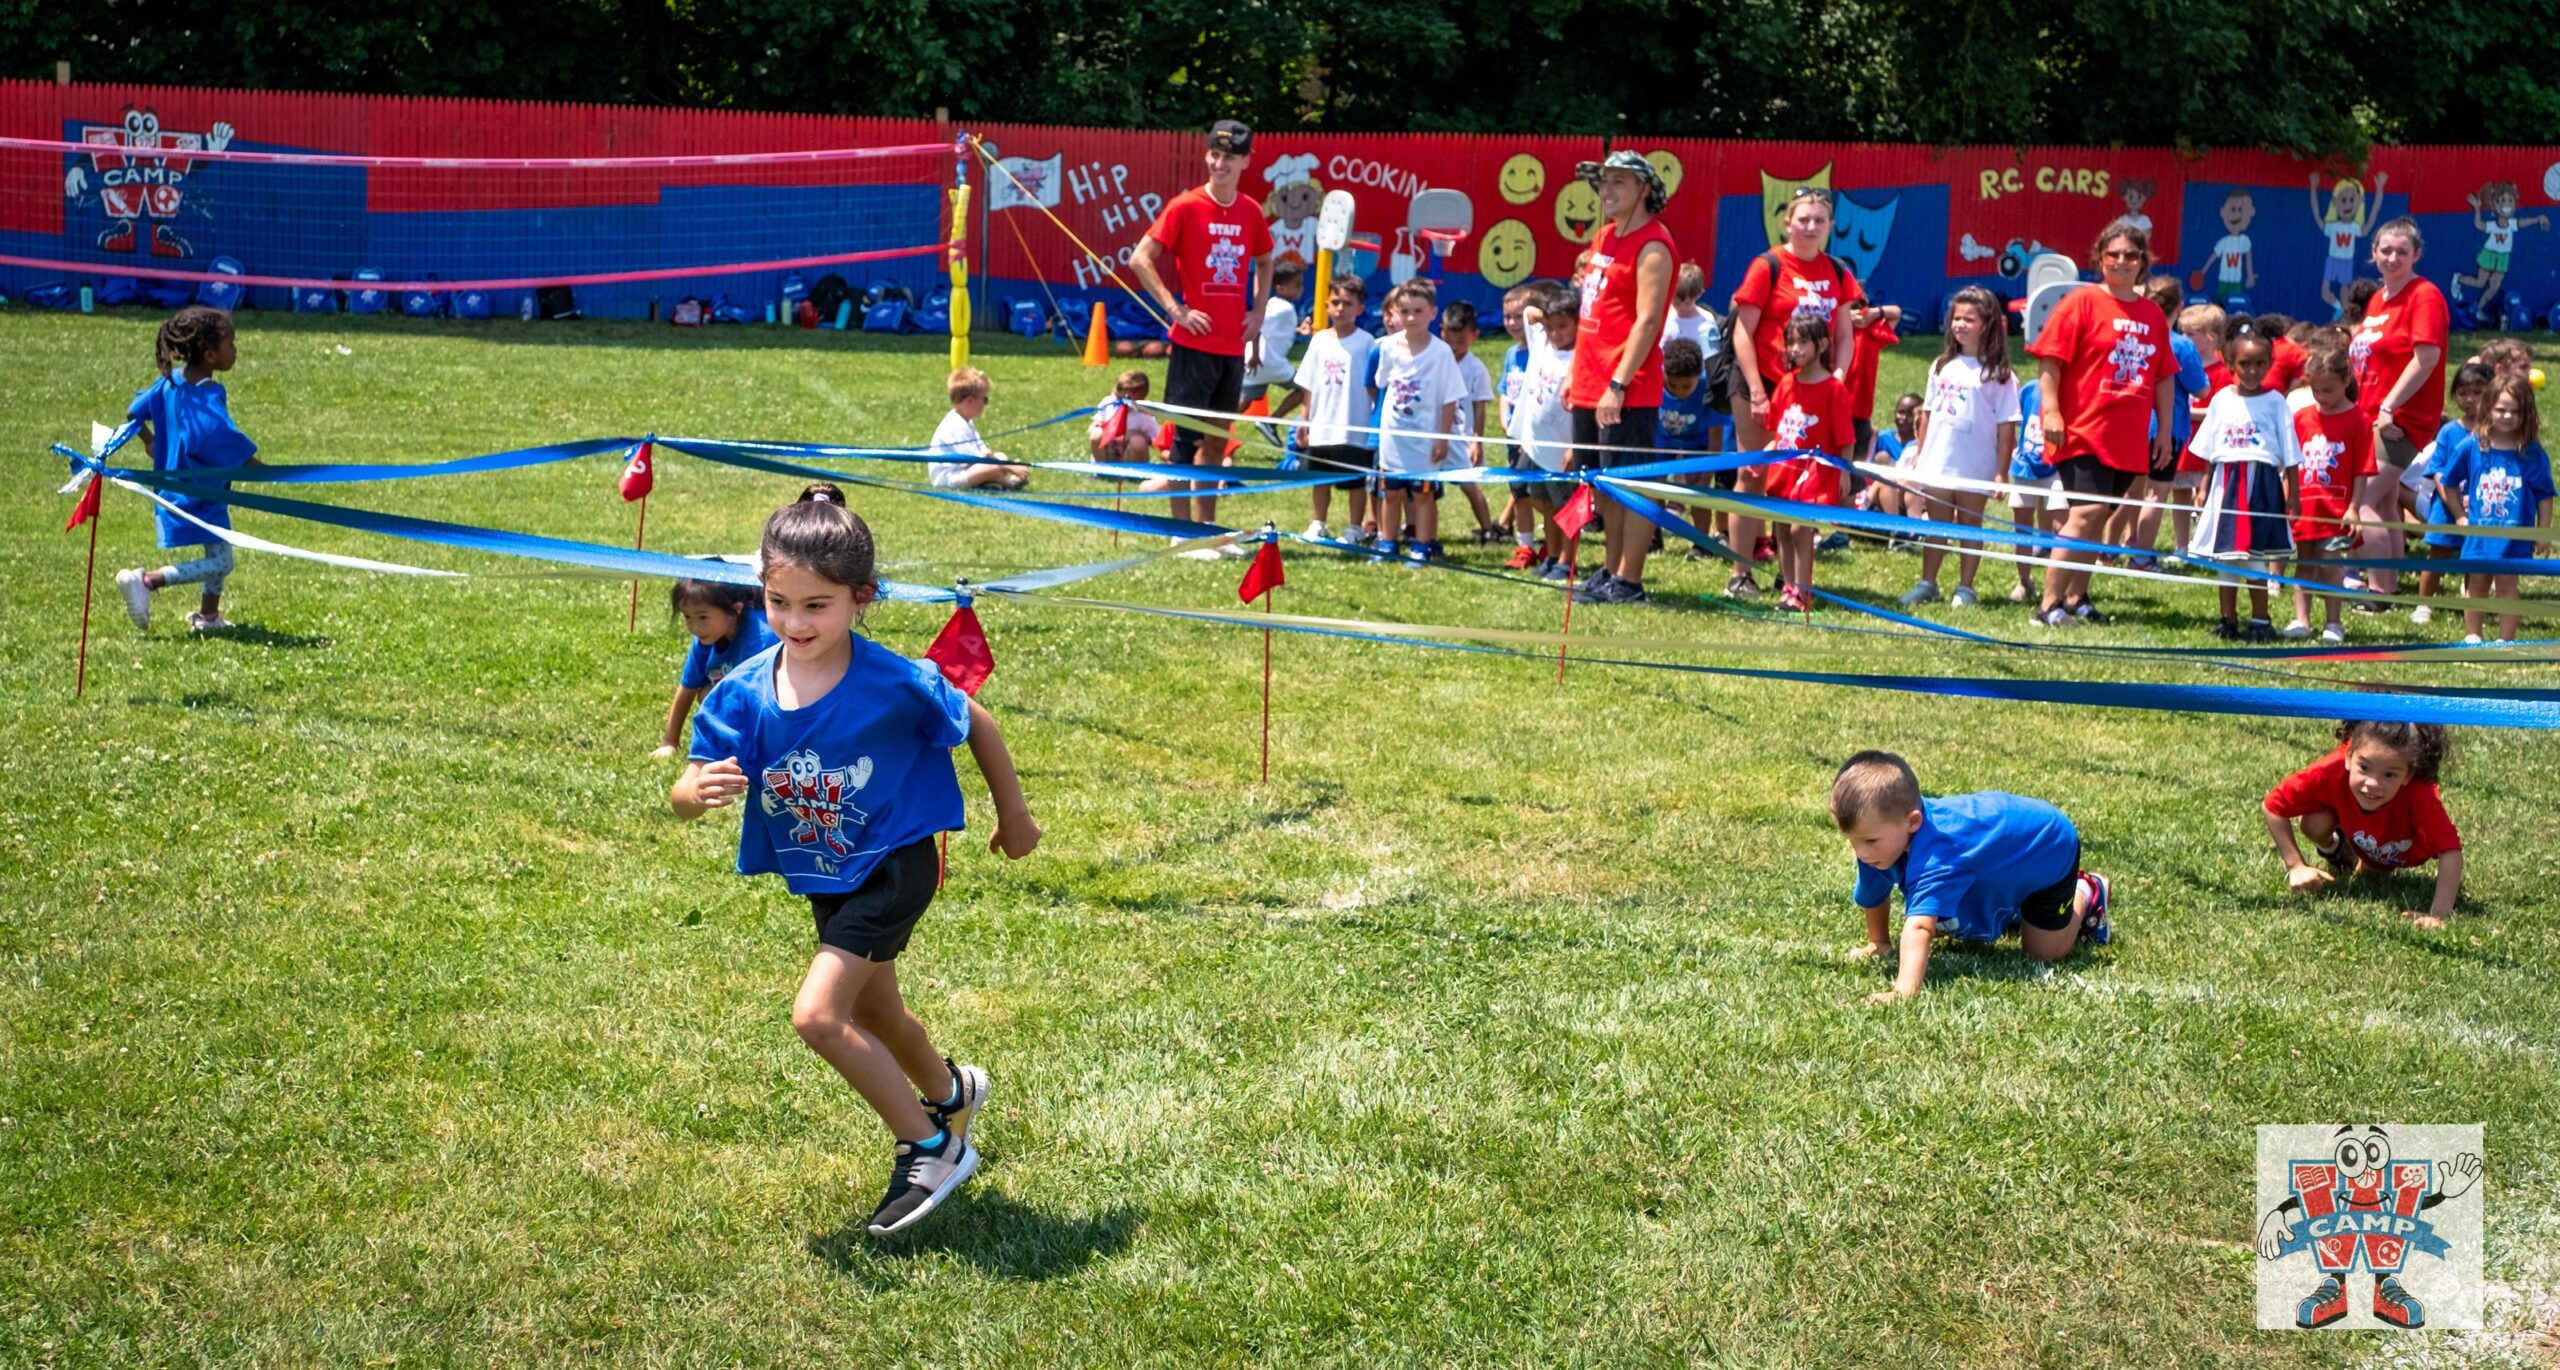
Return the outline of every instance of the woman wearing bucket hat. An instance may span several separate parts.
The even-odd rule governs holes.
[[[1581,302],[1580,321],[1566,390],[1577,469],[1604,469],[1656,460],[1657,420],[1665,388],[1658,342],[1669,310],[1677,260],[1676,245],[1657,217],[1669,194],[1660,176],[1643,155],[1619,149],[1600,162],[1580,162],[1576,173],[1597,190],[1605,222],[1590,244],[1588,264],[1577,281]],[[1641,578],[1652,540],[1651,527],[1612,498],[1597,501],[1605,537],[1602,566],[1574,592],[1578,603],[1638,603],[1646,599]]]

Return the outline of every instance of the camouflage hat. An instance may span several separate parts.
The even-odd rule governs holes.
[[[1598,188],[1602,172],[1611,169],[1625,170],[1635,175],[1646,187],[1644,204],[1648,214],[1659,214],[1667,203],[1668,189],[1660,174],[1644,156],[1632,150],[1622,149],[1611,152],[1602,162],[1585,161],[1578,163],[1576,170],[1578,178]]]

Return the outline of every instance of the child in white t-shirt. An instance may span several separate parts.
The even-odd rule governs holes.
[[[975,488],[1020,489],[1027,484],[1028,472],[1010,464],[1005,454],[990,451],[978,433],[976,423],[987,407],[992,386],[988,377],[976,368],[964,367],[951,373],[947,389],[952,408],[935,430],[929,455],[956,457],[960,460],[934,461],[929,466],[930,483],[938,488],[965,489]]]
[[[2280,563],[2293,554],[2290,514],[2298,497],[2297,480],[2304,459],[2296,428],[2284,395],[2264,386],[2272,361],[2272,340],[2243,319],[2235,322],[2225,343],[2224,360],[2233,374],[2233,384],[2215,394],[2189,445],[2190,454],[2208,463],[2205,492],[2189,553],[2196,558],[2264,564]],[[2221,622],[2213,635],[2226,641],[2275,642],[2264,581],[2250,586],[2252,616],[2245,629],[2236,621],[2237,583],[2227,580],[2220,587]]]
[[[1459,299],[1441,313],[1440,336],[1456,360],[1461,390],[1451,448],[1443,468],[1480,467],[1485,464],[1482,437],[1488,410],[1496,394],[1485,362],[1471,352],[1480,335],[1476,306]],[[1495,524],[1483,487],[1472,482],[1459,485],[1476,518],[1478,543],[1493,544],[1505,540],[1506,531]]]
[[[1514,391],[1508,435],[1519,442],[1524,465],[1558,477],[1569,468],[1572,416],[1564,397],[1579,320],[1579,291],[1559,285],[1540,301],[1523,307],[1523,335],[1528,357]],[[1565,558],[1567,538],[1554,519],[1560,506],[1570,496],[1572,483],[1561,479],[1526,483],[1516,487],[1543,521],[1542,556],[1535,568],[1542,580],[1569,581],[1571,570]]]
[[[1428,493],[1429,475],[1448,461],[1464,389],[1449,345],[1428,331],[1436,310],[1436,292],[1429,282],[1418,277],[1392,289],[1386,303],[1386,321],[1391,331],[1379,340],[1376,353],[1380,435],[1379,462],[1383,487],[1379,522],[1381,551],[1419,563],[1439,554],[1437,505]],[[1399,550],[1394,531],[1406,526],[1409,513],[1413,545]]]
[[[1315,486],[1311,492],[1312,520],[1304,535],[1313,540],[1333,537],[1327,520],[1335,486],[1349,490],[1350,516],[1344,538],[1355,543],[1366,543],[1367,479],[1375,467],[1376,438],[1368,430],[1376,409],[1374,391],[1368,385],[1376,339],[1357,324],[1365,303],[1365,284],[1357,275],[1334,277],[1328,292],[1329,330],[1313,334],[1292,379],[1290,391],[1271,410],[1272,418],[1282,418],[1303,404],[1308,416],[1300,444],[1315,472],[1340,474],[1335,484]]]
[[[1291,383],[1296,370],[1288,358],[1299,334],[1300,320],[1297,303],[1303,292],[1303,268],[1294,260],[1284,258],[1274,267],[1270,295],[1259,334],[1246,341],[1244,360],[1245,372],[1242,396],[1246,404],[1265,397],[1270,385]]]
[[[1937,493],[1916,503],[1913,516],[1978,528],[1989,495],[1982,485],[1999,480],[2009,467],[2022,417],[2018,380],[2009,362],[2006,307],[1989,290],[1977,286],[1958,291],[1950,307],[1944,349],[1930,368],[1915,438],[1905,456],[1902,480]],[[1946,543],[1926,542],[1920,579],[1899,601],[1906,608],[1938,601],[1938,571],[1948,551]],[[1974,582],[1981,558],[1970,551],[1959,552],[1959,583],[1952,597],[1955,607],[1970,608],[1979,604]]]
[[[1674,340],[1688,340],[1698,343],[1702,356],[1711,357],[1718,351],[1721,340],[1720,319],[1701,302],[1708,285],[1705,270],[1695,262],[1681,266],[1676,276],[1671,310],[1661,334],[1659,346],[1666,347]]]
[[[1151,382],[1144,371],[1126,370],[1117,377],[1113,394],[1096,406],[1094,418],[1088,427],[1088,452],[1095,461],[1147,464],[1161,424],[1154,416],[1134,407],[1148,398]]]

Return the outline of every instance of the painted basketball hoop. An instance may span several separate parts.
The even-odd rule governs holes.
[[[1472,231],[1473,215],[1471,200],[1461,191],[1435,188],[1417,192],[1409,205],[1406,228],[1399,236],[1397,266],[1402,267],[1401,274],[1393,273],[1398,283],[1421,270],[1431,281],[1440,281],[1447,258]]]

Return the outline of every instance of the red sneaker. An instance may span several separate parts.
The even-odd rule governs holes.
[[[2391,1275],[2376,1276],[2373,1293],[2373,1309],[2375,1316],[2386,1322],[2408,1329],[2416,1329],[2425,1326],[2422,1304],[2402,1288]]]
[[[1521,570],[1528,569],[1536,565],[1540,559],[1539,549],[1532,546],[1521,546],[1516,548],[1514,553],[1505,564],[1507,569]]]
[[[1776,547],[1772,538],[1765,535],[1757,539],[1753,548],[1752,557],[1755,562],[1773,561],[1776,557]]]
[[[2328,1326],[2345,1317],[2348,1310],[2348,1301],[2343,1278],[2335,1273],[2326,1276],[2310,1295],[2299,1302],[2297,1310],[2297,1327],[2307,1330]]]

